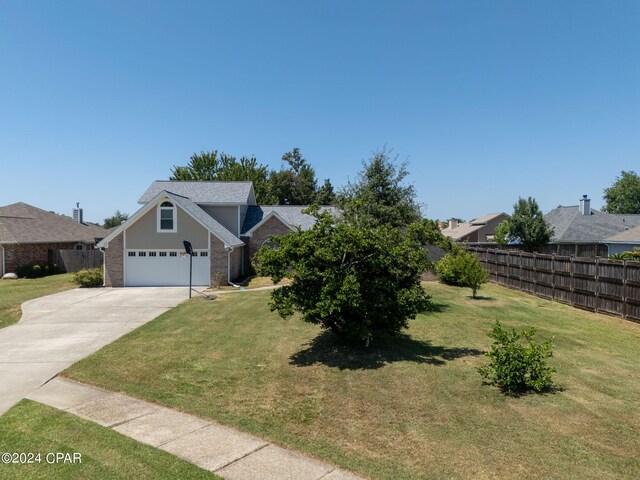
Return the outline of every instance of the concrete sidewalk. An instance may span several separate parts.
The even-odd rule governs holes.
[[[64,369],[187,299],[187,288],[159,287],[140,288],[119,288],[75,289],[31,300],[22,305],[23,314],[20,322],[0,330],[0,415],[20,400]]]
[[[283,449],[251,435],[189,415],[120,394],[110,392],[60,378],[54,378],[31,394],[28,398],[81,417],[117,431],[136,440],[176,455],[204,469],[211,471],[224,478],[235,480],[357,480],[362,478],[319,461]]]

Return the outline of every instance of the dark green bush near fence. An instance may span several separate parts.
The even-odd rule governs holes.
[[[23,278],[38,278],[42,277],[56,274],[60,273],[57,264],[49,264],[42,266],[38,264],[33,265],[28,265],[20,267],[17,272],[18,277]]]
[[[99,268],[83,269],[76,273],[73,278],[74,283],[75,283],[81,287],[91,288],[94,287],[101,287],[103,284],[103,270],[100,266]]]
[[[489,336],[494,339],[494,343],[486,355],[490,360],[489,364],[482,366],[478,370],[488,383],[495,385],[507,394],[516,395],[528,392],[542,392],[551,390],[553,386],[551,376],[557,370],[547,365],[547,359],[552,357],[552,344],[549,340],[539,343],[533,339],[536,331],[535,327],[519,332],[514,329],[506,329],[497,320]]]

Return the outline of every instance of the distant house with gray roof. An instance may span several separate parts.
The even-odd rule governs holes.
[[[605,213],[591,208],[589,199],[585,194],[579,204],[574,206],[560,206],[547,213],[544,218],[555,231],[547,251],[560,254],[583,256],[601,256],[605,257],[610,254],[631,250],[636,246],[640,246],[640,229],[636,228],[640,226],[640,215],[614,214]]]
[[[275,235],[282,235],[294,230],[311,228],[316,220],[313,216],[303,213],[307,206],[257,206],[252,182],[164,181],[154,181],[138,201],[143,206],[125,222],[114,230],[97,245],[105,251],[105,286],[166,286],[189,285],[189,258],[185,252],[184,241],[190,242],[193,249],[193,284],[203,286],[229,284],[249,273],[252,258],[256,252]],[[332,207],[322,207],[321,209],[334,212]]]

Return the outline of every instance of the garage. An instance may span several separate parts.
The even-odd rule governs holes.
[[[189,286],[189,255],[185,254],[183,250],[163,250],[129,249],[125,252],[125,286]],[[210,286],[209,250],[195,250],[193,258],[193,286]]]

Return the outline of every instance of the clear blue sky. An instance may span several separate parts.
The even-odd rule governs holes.
[[[172,165],[185,164],[192,153],[216,149],[235,155],[256,155],[259,161],[278,169],[282,153],[297,145],[316,169],[319,179],[329,177],[337,187],[352,179],[370,153],[385,144],[410,163],[411,179],[430,218],[476,217],[489,212],[510,211],[517,196],[535,196],[544,212],[560,204],[576,204],[581,194],[589,194],[596,208],[602,205],[602,192],[623,169],[640,170],[640,1],[590,1],[300,1],[46,1],[0,0],[0,205],[21,201],[69,215],[77,200],[84,207],[86,220],[100,222],[117,209],[134,213],[137,200],[153,179],[168,179]]]

